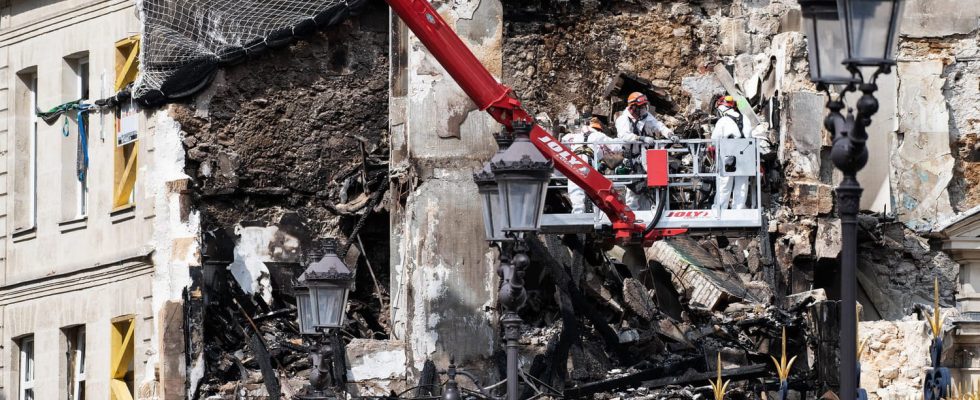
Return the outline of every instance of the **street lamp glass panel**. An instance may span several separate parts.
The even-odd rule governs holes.
[[[501,228],[505,223],[504,220],[505,216],[500,206],[500,198],[498,188],[487,189],[483,196],[484,203],[484,225],[488,240],[495,241],[503,241],[508,239]]]
[[[526,177],[511,179],[498,179],[501,192],[499,199],[501,205],[506,211],[507,220],[503,229],[510,231],[536,231],[540,229],[540,216],[543,211],[543,206],[548,180],[542,180]]]
[[[347,289],[343,287],[333,286],[319,286],[309,289],[314,293],[316,300],[316,307],[318,315],[317,327],[332,328],[342,327]]]
[[[309,289],[297,289],[295,295],[297,306],[298,319],[300,327],[300,334],[315,334],[316,332],[315,326],[316,322],[314,312],[314,306],[311,300]]]
[[[843,84],[855,81],[843,62],[847,56],[847,42],[843,24],[840,18],[835,0],[812,0],[810,1],[801,1],[802,11],[807,42],[811,81],[829,84]]]
[[[474,176],[482,202],[482,213],[485,231],[485,235],[488,241],[503,241],[508,240],[501,228],[505,223],[505,216],[501,208],[499,197],[499,190],[498,186],[488,166],[480,173],[474,174]]]
[[[904,4],[903,0],[838,0],[839,6],[844,14],[844,20],[849,41],[850,50],[847,60],[859,65],[875,66],[894,62],[894,50],[897,44],[898,27]]]

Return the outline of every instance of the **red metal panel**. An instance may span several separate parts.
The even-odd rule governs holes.
[[[651,149],[646,151],[647,173],[647,183],[649,187],[666,187],[668,184],[668,152],[664,149]]]

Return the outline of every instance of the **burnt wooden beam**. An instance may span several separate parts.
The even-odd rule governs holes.
[[[717,372],[701,372],[691,371],[688,366],[697,362],[697,358],[692,358],[680,362],[676,364],[656,367],[625,376],[588,384],[578,387],[565,390],[564,394],[565,398],[582,398],[598,392],[605,392],[637,387],[643,387],[652,389],[675,385],[702,384],[717,377]],[[760,378],[772,375],[771,369],[766,363],[722,370],[722,378],[737,381]],[[678,375],[667,377],[661,376],[678,374]],[[680,374],[681,371],[687,371]]]
[[[564,265],[554,258],[547,248],[537,237],[531,236],[527,241],[533,255],[539,257],[545,264],[552,274],[558,288],[561,293],[569,298],[576,313],[579,313],[591,322],[596,331],[603,340],[608,350],[621,352],[618,335],[605,319],[604,315],[585,299],[587,298],[576,286]]]

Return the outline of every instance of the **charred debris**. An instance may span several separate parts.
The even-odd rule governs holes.
[[[195,205],[202,213],[204,264],[186,295],[190,394],[196,399],[291,398],[304,393],[313,365],[307,354],[312,343],[299,335],[291,282],[304,269],[303,253],[324,238],[338,238],[347,250],[344,260],[357,274],[341,339],[388,339],[392,334],[390,307],[400,288],[390,287],[390,216],[405,205],[413,184],[423,178],[389,167],[387,77],[375,70],[388,64],[386,13],[366,13],[355,27],[322,34],[241,67],[229,67],[206,109],[178,108],[175,114],[182,127]],[[762,204],[768,221],[760,231],[708,233],[663,241],[648,249],[612,247],[593,235],[542,235],[532,241],[532,261],[526,277],[529,298],[522,311],[522,369],[529,384],[523,398],[707,398],[720,360],[723,379],[732,379],[728,398],[774,398],[779,384],[773,360],[783,357],[783,331],[787,358],[797,357],[788,374],[788,387],[802,398],[816,398],[837,386],[837,258],[840,251],[832,192],[832,171],[792,160],[794,151],[804,146],[817,157],[827,157],[826,144],[796,141],[794,124],[819,119],[788,116],[823,107],[820,95],[794,92],[805,71],[787,71],[781,87],[775,84],[775,69],[763,65],[750,103],[767,125],[771,153],[787,153],[788,157],[763,156]],[[624,92],[643,91],[671,129],[688,137],[700,137],[713,121],[706,109],[676,107],[688,96],[702,105],[728,90],[695,65],[720,65],[714,59],[697,61],[720,45],[708,39],[701,51],[661,24],[663,30],[651,47],[630,51],[662,57],[636,66],[666,74],[655,79],[676,82],[697,74],[688,84],[664,89],[632,74],[617,74],[606,87],[577,88],[562,83],[606,81],[581,74],[575,55],[592,47],[565,47],[560,40],[567,34],[597,41],[590,29],[642,25],[626,13],[569,31],[541,15],[526,23],[509,14],[506,77],[532,108],[551,113],[555,133],[572,122],[560,113],[567,103],[592,104],[591,113],[608,123]],[[955,279],[955,264],[932,243],[886,215],[866,214],[860,219],[863,319],[902,319],[931,296],[917,291],[938,275],[947,283]],[[453,367],[430,362],[388,389],[389,398],[429,398],[439,396]],[[259,251],[275,260],[249,270],[236,248],[252,235],[264,235]],[[474,372],[488,385],[505,374],[502,351],[486,360],[489,368]],[[785,54],[772,54],[795,66],[805,57],[798,42],[790,41]],[[596,76],[616,70],[615,53],[589,65]],[[680,4],[669,11],[684,23],[701,19],[689,7]],[[282,73],[296,87],[268,88],[264,77]],[[482,397],[460,367],[456,381],[474,397]],[[529,50],[554,47],[545,64],[535,65]],[[546,206],[565,209],[569,204],[556,192]],[[711,22],[697,29],[710,39]],[[305,70],[331,71],[328,79]],[[281,58],[290,58],[292,68],[283,68]],[[947,303],[954,294],[948,289],[941,296]],[[356,95],[336,96],[355,88]]]
[[[778,161],[768,158],[764,201],[771,223],[758,231],[684,236],[662,241],[647,249],[615,247],[592,235],[542,235],[530,241],[532,262],[526,276],[529,299],[519,314],[525,323],[521,342],[526,388],[523,398],[704,398],[712,394],[708,382],[721,366],[722,379],[732,379],[728,398],[770,398],[781,385],[772,359],[797,357],[788,373],[788,387],[804,398],[815,398],[836,387],[837,330],[836,275],[831,261],[835,258],[833,229],[808,230],[803,236],[782,230],[787,223],[797,224],[782,208],[799,206],[790,192],[785,194]],[[299,335],[292,284],[305,266],[300,252],[266,264],[268,291],[262,294],[244,287],[229,267],[235,260],[236,232],[214,228],[206,233],[205,266],[197,288],[188,293],[188,326],[193,327],[187,347],[204,361],[192,391],[201,399],[252,398],[302,395],[313,366],[308,355],[310,343]],[[387,207],[398,206],[404,194],[390,193],[382,148],[365,151],[362,143],[359,157],[341,168],[343,178],[329,188],[327,208],[338,217],[343,259],[356,269],[356,286],[351,295],[342,340],[389,338],[390,294],[387,258]],[[873,268],[883,263],[920,263],[939,257],[926,241],[885,216],[868,214],[862,217],[862,246],[870,251],[864,267]],[[428,361],[400,392],[393,390],[387,398],[434,398],[443,390],[449,371],[472,396],[483,397],[455,366],[438,366]],[[287,236],[299,238],[301,249],[316,246],[319,236],[302,215],[284,212],[274,224]],[[622,73],[606,90],[609,99],[622,90],[643,90],[670,107],[670,98],[644,80]],[[676,116],[678,131],[697,136],[711,120],[704,112]],[[479,371],[490,378],[504,376],[504,354],[498,351],[491,360],[497,371]],[[910,304],[883,304],[890,312],[907,311]],[[551,198],[548,207],[568,207],[561,196]],[[887,286],[866,291],[888,293]],[[884,312],[873,310],[871,316],[880,317]],[[796,248],[810,245],[809,253]]]

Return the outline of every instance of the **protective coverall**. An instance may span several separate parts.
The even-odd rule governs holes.
[[[659,133],[662,139],[676,140],[674,133],[661,122],[648,112],[645,112],[637,119],[626,108],[616,120],[617,140],[624,141],[640,141],[651,145]],[[649,198],[635,193],[628,188],[625,192],[625,202],[632,210],[648,210],[653,206]],[[626,153],[642,166],[646,172],[646,160],[642,151],[646,146],[639,144],[624,145]]]
[[[714,205],[715,209],[728,209],[732,198],[734,199],[733,209],[745,209],[749,186],[749,176],[718,177],[716,182],[716,193]],[[711,139],[720,141],[727,139],[751,137],[752,127],[747,118],[741,118],[742,124],[741,130],[737,122],[740,118],[740,114],[732,108],[720,107],[721,117],[716,124],[712,132]],[[723,169],[724,165],[718,165],[719,171]]]
[[[594,160],[601,159],[603,146],[596,145],[605,141],[611,140],[606,134],[592,126],[586,126],[562,137],[562,142],[568,146],[571,150],[584,159],[592,165]],[[572,206],[572,213],[578,214],[585,212],[587,197],[583,189],[570,180],[568,180],[568,193]]]

